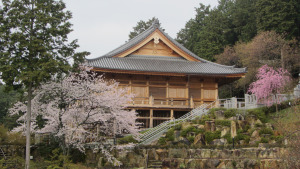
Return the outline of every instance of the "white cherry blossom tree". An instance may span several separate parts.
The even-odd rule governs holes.
[[[127,104],[131,101],[133,96],[129,94],[126,90],[118,88],[118,83],[112,80],[108,81],[104,79],[101,75],[98,75],[94,72],[90,71],[91,68],[83,67],[85,70],[78,73],[72,73],[59,81],[54,80],[44,84],[35,92],[35,96],[32,101],[32,131],[36,133],[50,133],[55,137],[59,139],[59,142],[65,154],[68,154],[69,147],[75,147],[82,151],[85,151],[85,144],[90,141],[97,142],[103,154],[107,156],[109,161],[114,162],[116,160],[105,148],[103,144],[109,136],[118,135],[128,133],[138,136],[138,128],[136,125],[136,112],[125,109]],[[10,113],[14,114],[27,111],[26,104],[18,102],[10,109]],[[25,115],[18,120],[21,125],[13,130],[15,131],[26,131],[24,123]],[[44,127],[38,128],[36,117],[40,115],[45,121]]]

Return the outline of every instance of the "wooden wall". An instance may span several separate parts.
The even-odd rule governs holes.
[[[152,95],[155,98],[171,98],[184,99],[188,99],[192,97],[195,102],[201,103],[209,101],[215,101],[218,96],[218,85],[215,79],[211,78],[195,77],[178,77],[156,76],[136,75],[118,74],[114,74],[108,73],[105,77],[109,79],[114,79],[120,83],[119,86],[123,88],[126,87],[128,88],[130,92],[134,93],[136,97],[148,97]]]

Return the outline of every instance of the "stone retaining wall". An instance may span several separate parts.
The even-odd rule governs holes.
[[[249,168],[265,168],[263,169],[272,168],[285,168],[283,159],[281,159],[286,152],[285,148],[254,148],[226,149],[221,150],[217,149],[184,149],[186,148],[178,149],[138,149],[132,150],[122,151],[116,154],[119,160],[121,160],[123,164],[122,168],[133,168],[131,167],[143,168],[146,166],[147,160],[147,153],[148,155],[148,161],[162,161],[163,168],[190,168],[188,169],[195,168]],[[98,166],[100,169],[102,164],[98,163]],[[108,163],[103,167],[108,166]]]

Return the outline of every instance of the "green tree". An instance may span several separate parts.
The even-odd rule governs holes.
[[[192,51],[195,51],[197,46],[195,42],[198,42],[199,40],[198,34],[202,32],[205,25],[204,24],[204,19],[209,15],[210,11],[210,6],[206,6],[200,3],[200,7],[195,9],[196,11],[196,15],[194,19],[191,19],[186,23],[185,28],[181,29],[177,34],[177,36],[176,40],[187,48]]]
[[[231,15],[232,13],[232,22],[234,31],[239,41],[247,42],[251,40],[257,33],[256,22],[256,14],[255,5],[257,0],[237,0],[239,1],[235,1],[231,10],[232,10]]]
[[[9,129],[11,129],[14,127],[16,127],[17,123],[16,124],[17,117],[13,116],[12,117],[8,116],[8,109],[17,101],[21,100],[23,95],[21,90],[20,92],[18,91],[13,90],[11,91],[6,91],[5,89],[5,85],[4,85],[0,83],[0,120],[0,124],[2,124]]]
[[[129,36],[129,40],[130,40],[146,30],[150,27],[155,20],[157,20],[157,18],[153,17],[154,18],[150,19],[147,21],[146,22],[142,20],[139,21],[135,27],[133,27],[133,31],[131,32],[130,32]]]
[[[72,30],[71,28],[72,24],[68,21],[71,17],[71,13],[65,10],[66,6],[62,1],[50,0],[3,0],[0,11],[0,67],[1,77],[8,86],[13,86],[17,84],[25,88],[27,95],[27,109],[26,142],[26,169],[29,169],[30,143],[30,136],[31,102],[33,90],[43,82],[49,80],[52,76],[66,72],[72,68],[67,59],[74,59],[74,67],[84,60],[84,56],[88,54],[87,52],[76,53],[75,50],[78,46],[76,40],[68,42],[68,35]]]
[[[273,1],[267,0],[257,0],[256,5],[256,10],[257,26],[259,31],[269,31],[273,30],[280,34],[285,33],[287,34],[285,38],[292,39],[290,38],[295,37],[299,38],[300,34],[300,5],[299,0],[271,0]]]
[[[221,53],[226,45],[233,45],[237,40],[237,36],[234,31],[232,21],[232,15],[233,1],[229,0],[221,0],[216,8],[212,9],[208,6],[201,4],[199,8],[196,8],[196,14],[195,18],[190,20],[186,25],[177,35],[176,40],[197,55],[203,58],[211,61],[215,61],[213,56]]]

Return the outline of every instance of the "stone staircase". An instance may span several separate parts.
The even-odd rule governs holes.
[[[215,106],[215,102],[213,102],[209,104],[203,104],[200,106],[194,109],[188,113],[181,117],[177,119],[166,121],[155,127],[150,129],[145,133],[140,136],[141,143],[139,144],[142,145],[148,145],[152,143],[154,141],[161,137],[161,135],[165,133],[169,129],[174,126],[178,124],[182,123],[188,120],[192,120],[196,118],[197,117],[201,117],[201,116],[206,114],[209,110]]]
[[[147,169],[159,169],[157,168],[161,169],[162,167],[162,161],[153,160],[149,160],[148,162],[148,166]]]

